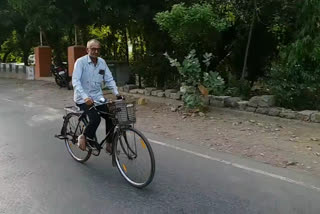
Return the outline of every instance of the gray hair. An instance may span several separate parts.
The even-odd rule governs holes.
[[[99,41],[95,39],[92,39],[88,41],[87,44],[87,48],[90,48],[91,44],[95,44],[93,43],[98,44],[101,46],[100,42]]]

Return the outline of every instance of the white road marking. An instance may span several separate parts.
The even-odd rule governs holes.
[[[236,168],[240,168],[241,169],[259,174],[277,179],[290,183],[302,186],[306,188],[315,190],[319,192],[320,192],[320,188],[313,185],[311,185],[301,181],[297,181],[283,176],[272,173],[267,172],[262,170],[249,167],[243,165],[228,161],[218,158],[213,157],[196,152],[192,151],[179,147],[164,143],[165,142],[155,141],[157,140],[148,139],[150,142],[167,147],[175,149],[179,151],[182,151],[196,156],[215,161],[228,165],[230,165]]]

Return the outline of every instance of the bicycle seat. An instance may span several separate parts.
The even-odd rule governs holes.
[[[68,106],[63,109],[66,110],[67,112],[78,113],[76,114],[81,114],[84,112],[77,106]]]

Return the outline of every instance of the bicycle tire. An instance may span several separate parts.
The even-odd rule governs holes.
[[[77,140],[78,136],[82,133],[84,128],[87,124],[87,123],[84,119],[80,119],[80,122],[79,119],[80,115],[75,113],[68,113],[65,118],[64,123],[64,127],[63,134],[68,138],[66,139],[65,140],[65,144],[67,148],[68,153],[70,154],[72,158],[78,162],[83,163],[85,162],[91,157],[92,151],[91,149],[84,151],[81,150],[77,145]],[[83,156],[84,157],[79,157],[78,153],[80,152]],[[74,150],[78,152],[76,153],[73,150],[73,148],[77,150]]]
[[[153,151],[149,142],[147,138],[139,131],[130,127],[121,129],[117,134],[115,138],[114,145],[114,152],[116,165],[120,173],[125,180],[131,185],[137,188],[143,188],[150,184],[154,178],[155,170],[155,160]],[[125,150],[124,146],[125,147],[129,145],[127,141],[125,145],[121,140],[121,136],[125,133],[128,138],[130,132],[131,133],[134,134],[134,140],[136,135],[142,146],[142,151],[148,151],[146,152],[149,156],[150,164],[147,168],[148,173],[142,181],[137,181],[134,175],[129,175],[136,172],[133,170],[129,170],[128,164],[133,166],[132,162],[139,158],[139,153],[136,151],[134,155],[129,157],[127,154],[135,148],[128,148],[127,152],[123,152],[124,155],[121,154],[121,150]],[[134,141],[135,147],[140,144]],[[143,163],[147,163],[147,161],[143,161]],[[126,158],[122,156],[127,156]]]

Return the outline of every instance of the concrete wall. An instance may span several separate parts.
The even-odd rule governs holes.
[[[35,79],[31,77],[34,76],[34,66],[30,66],[18,65],[14,63],[0,63],[0,77],[12,78],[23,79]],[[128,64],[124,62],[111,61],[107,61],[108,66],[111,71],[116,82],[118,86],[122,86],[127,84],[129,82],[130,76],[130,70]]]
[[[0,63],[0,77],[10,78],[23,79],[28,79],[32,80],[34,76],[34,66],[30,66],[18,65],[14,63]]]
[[[118,86],[122,86],[128,83],[130,78],[130,70],[128,64],[125,62],[111,61],[107,61],[107,64],[110,70],[111,71],[114,78],[117,83]]]

